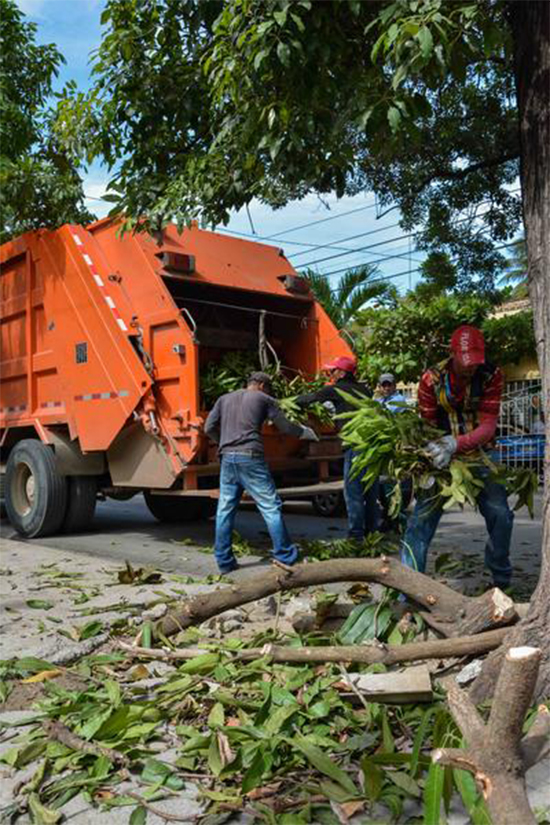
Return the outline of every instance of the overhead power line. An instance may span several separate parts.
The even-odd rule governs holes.
[[[370,244],[359,248],[350,249],[348,253],[342,252],[319,259],[300,264],[301,268],[318,265],[320,263],[338,258],[344,257],[348,254],[369,252],[368,250],[396,241],[412,238],[418,233],[414,232],[403,234],[374,244]],[[457,224],[483,218],[489,210],[475,217],[467,216],[454,222]],[[518,190],[514,190],[509,194],[514,194]],[[344,270],[337,270],[338,273]],[[414,252],[421,251],[415,249]],[[485,203],[490,202],[485,200]]]
[[[333,215],[322,219],[317,220],[273,234],[270,238],[277,238],[281,235],[287,234],[316,225],[330,221],[352,214],[374,208],[378,205],[376,203],[371,204],[341,213],[337,215]]]
[[[335,243],[343,243],[363,237],[380,233],[399,226],[399,222],[384,227],[380,227],[377,229],[358,234],[337,240]],[[330,243],[317,245],[317,249],[330,248],[339,248]],[[303,251],[294,253],[286,257],[294,258],[300,255],[307,254],[308,250],[303,250]],[[340,247],[340,249],[344,250],[346,248]]]
[[[320,273],[328,277],[332,275],[339,274],[351,270],[360,268],[363,264],[358,264],[354,266],[349,266],[328,272]],[[409,270],[393,275],[383,276],[368,282],[373,283],[386,280],[390,280],[404,274],[408,274]],[[515,246],[519,242],[515,241],[513,242],[495,247],[493,251],[497,251]],[[411,274],[415,274],[420,269],[411,271]]]

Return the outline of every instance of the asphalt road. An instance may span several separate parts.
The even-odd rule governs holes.
[[[167,572],[201,577],[218,572],[212,549],[214,538],[214,520],[175,524],[160,524],[150,513],[141,495],[125,502],[110,500],[98,503],[94,521],[87,532],[38,539],[40,545],[66,551],[73,562],[80,558],[100,564],[105,561],[123,564],[127,560],[134,566],[153,566]],[[449,580],[455,583],[466,580],[470,588],[475,588],[483,579],[483,550],[486,538],[485,525],[479,514],[468,508],[463,511],[452,510],[443,517],[433,543],[427,572],[432,574],[437,557],[444,553],[461,562],[462,569],[450,571]],[[538,578],[542,530],[540,518],[541,502],[538,498],[535,519],[531,520],[525,510],[516,514],[511,553],[518,583],[523,587],[531,587]],[[346,536],[346,520],[342,518],[326,518],[316,515],[308,502],[285,503],[285,516],[290,533],[295,540],[341,538]],[[244,574],[253,572],[269,558],[270,541],[263,521],[252,503],[241,506],[236,522],[236,530],[250,546],[252,552],[241,559]],[[8,522],[3,522],[1,536],[23,542]],[[30,548],[33,541],[26,541]]]
[[[214,540],[214,519],[180,524],[161,524],[151,515],[141,495],[137,495],[131,500],[124,502],[110,500],[98,503],[95,517],[89,531],[68,535],[59,535],[38,539],[39,545],[67,551],[75,561],[80,556],[100,560],[119,561],[122,566],[127,559],[133,566],[157,566],[166,572],[202,576],[217,572],[212,547]],[[285,505],[285,517],[293,539],[326,539],[332,537],[344,537],[346,533],[346,520],[341,518],[335,519],[320,517],[314,514],[310,504],[293,502]],[[235,528],[245,541],[264,556],[268,555],[270,543],[264,522],[251,503],[241,507],[237,517]],[[3,524],[2,537],[23,541],[8,522]],[[244,566],[258,566],[259,556],[252,555],[244,559]]]

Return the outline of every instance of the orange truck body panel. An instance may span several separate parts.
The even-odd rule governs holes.
[[[289,292],[284,280],[298,275],[278,248],[201,230],[194,226],[179,233],[174,225],[165,229],[160,244],[148,234],[119,234],[117,224],[105,219],[86,228],[68,224],[54,231],[32,231],[0,247],[0,294],[2,305],[0,333],[0,436],[5,443],[8,433],[32,427],[46,443],[54,431],[65,430],[84,455],[115,449],[119,439],[133,427],[155,439],[174,480],[213,455],[202,432],[205,411],[200,408],[200,369],[229,349],[246,349],[241,340],[250,341],[249,349],[257,351],[258,325],[263,314],[265,335],[286,368],[313,376],[331,357],[352,352],[310,293]],[[299,443],[266,428],[268,455],[293,455]],[[188,271],[173,271],[169,267],[175,256],[186,256]],[[126,451],[132,451],[132,438],[126,437]]]

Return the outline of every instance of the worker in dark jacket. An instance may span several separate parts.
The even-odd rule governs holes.
[[[247,492],[254,500],[266,524],[273,543],[273,554],[276,559],[288,565],[294,564],[298,557],[298,550],[291,540],[282,515],[282,502],[277,492],[273,478],[265,461],[261,427],[269,419],[281,432],[306,440],[319,440],[311,428],[292,423],[285,417],[271,393],[271,378],[264,372],[255,372],[250,376],[247,388],[223,395],[216,402],[205,423],[205,431],[209,438],[219,444],[221,460],[220,493],[216,516],[215,556],[221,573],[227,573],[236,569],[238,565],[232,550],[232,537],[235,517],[243,492]]]
[[[363,482],[364,472],[354,477],[352,471],[353,460],[356,453],[349,448],[344,450],[344,495],[348,518],[348,537],[362,541],[367,534],[378,530],[379,512],[377,501],[380,484],[376,482],[365,492]],[[305,408],[316,401],[329,406],[336,415],[353,410],[351,406],[340,394],[339,390],[358,397],[372,397],[372,391],[368,385],[356,380],[356,358],[341,356],[322,367],[330,375],[330,383],[318,391],[300,396],[297,400],[298,405]],[[337,429],[341,429],[343,421],[337,418],[335,422]]]

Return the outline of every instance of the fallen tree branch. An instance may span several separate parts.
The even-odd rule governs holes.
[[[123,797],[127,796],[136,800],[144,809],[168,822],[180,822],[189,823],[189,816],[180,816],[168,813],[153,805],[136,792],[126,790],[114,795]]]
[[[486,652],[500,646],[507,629],[502,628],[471,636],[394,645],[379,643],[364,645],[303,647],[297,648],[267,644],[260,648],[252,648],[235,651],[223,651],[236,660],[254,660],[265,656],[274,662],[298,663],[311,662],[325,662],[382,663],[388,665],[404,662],[438,658],[461,657]],[[143,658],[167,661],[187,660],[208,652],[206,648],[185,648],[172,651],[139,647],[119,641],[116,645],[135,658]]]
[[[538,709],[538,713],[535,721],[521,743],[521,749],[524,763],[527,770],[550,753],[550,709],[545,705],[540,705]]]
[[[402,564],[395,559],[382,556],[375,559],[338,559],[289,567],[277,566],[260,577],[251,578],[211,593],[200,594],[182,603],[178,610],[170,613],[156,624],[156,636],[169,636],[228,610],[269,596],[279,592],[336,582],[373,581],[404,593],[430,613],[444,635],[457,636],[478,633],[493,627],[509,624],[518,619],[513,601],[496,588],[476,598],[467,597],[439,582]],[[135,639],[138,645],[142,634]]]
[[[129,764],[128,758],[118,751],[85,740],[75,734],[68,728],[59,721],[47,721],[43,723],[43,728],[48,737],[61,743],[74,750],[99,756],[105,756],[115,764],[119,764],[127,768]]]
[[[529,647],[517,647],[509,650],[505,657],[496,687],[489,719],[485,725],[470,697],[455,684],[450,686],[447,697],[451,712],[468,743],[465,749],[438,749],[431,754],[433,762],[466,770],[472,773],[486,801],[493,821],[499,825],[535,825],[536,819],[529,805],[524,774],[545,752],[550,731],[550,715],[547,708],[541,708],[531,731],[522,739],[523,723],[535,689],[541,657],[541,649]]]

